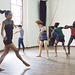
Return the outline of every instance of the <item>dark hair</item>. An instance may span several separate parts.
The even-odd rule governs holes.
[[[73,23],[73,27],[75,28],[75,20]]]
[[[2,14],[6,12],[6,10],[0,10],[1,15]]]
[[[22,27],[22,25],[18,25],[18,27]]]
[[[8,10],[5,12],[5,17],[12,11]]]
[[[56,22],[54,26],[55,27],[57,28],[58,27],[60,23]]]

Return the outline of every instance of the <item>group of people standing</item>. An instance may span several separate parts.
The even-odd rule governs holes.
[[[53,38],[53,34],[56,33],[56,36],[54,44],[55,52],[56,56],[55,54],[55,57],[59,56],[57,54],[57,45],[60,41],[62,43],[62,47],[65,51],[66,56],[68,57],[69,54],[70,56],[70,45],[72,42],[74,38],[75,40],[75,22],[74,20],[73,25],[69,26],[70,25],[65,25],[65,27],[58,27],[60,23],[56,22],[54,26],[54,29],[52,29],[51,36],[49,39],[50,42],[51,38]],[[38,39],[39,49],[39,53],[38,57],[41,57],[42,47],[44,42],[44,46],[46,50],[47,54],[47,59],[49,59],[49,52],[47,46],[47,38],[48,40],[47,35],[47,31],[45,26],[43,26],[43,22],[40,20],[38,20],[34,23],[38,23],[37,24],[39,28],[39,34]],[[70,37],[67,47],[68,45],[68,53],[64,45],[65,40],[64,37],[65,37],[63,33],[62,29],[67,29],[70,28],[71,30],[71,37]]]

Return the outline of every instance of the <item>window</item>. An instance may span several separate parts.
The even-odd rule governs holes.
[[[11,0],[11,10],[13,15],[12,19],[14,20],[15,25],[17,25],[21,24],[22,26],[22,20],[23,22],[22,16],[23,14],[22,13],[23,9],[22,0]]]

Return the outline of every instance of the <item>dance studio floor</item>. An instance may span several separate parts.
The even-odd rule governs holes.
[[[10,52],[6,57],[2,64],[1,63],[0,67],[5,69],[5,71],[0,72],[0,75],[75,75],[75,47],[71,47],[71,54],[68,59],[67,57],[66,59],[66,56],[64,51],[60,46],[58,49],[58,57],[54,57],[55,55],[53,47],[49,47],[50,59],[51,60],[47,60],[46,58],[46,54],[44,48],[43,50],[41,59],[40,57],[35,57],[37,56],[39,51],[38,52],[38,48],[36,48],[26,49],[25,54],[21,51],[20,50],[20,54],[23,58],[25,60],[32,66],[28,67],[27,67],[23,64],[22,63],[16,56],[14,52],[12,51],[10,51]],[[2,54],[1,52],[0,55]]]

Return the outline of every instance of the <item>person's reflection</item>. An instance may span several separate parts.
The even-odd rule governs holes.
[[[25,73],[29,70],[31,69],[29,68],[25,69],[21,74],[21,75],[25,75]]]

